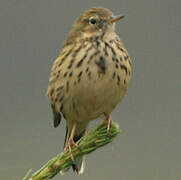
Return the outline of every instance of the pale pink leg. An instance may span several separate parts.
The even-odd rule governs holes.
[[[75,146],[79,148],[77,144],[75,143],[73,139],[74,137],[75,131],[77,127],[77,123],[76,122],[73,126],[69,140],[67,147],[66,146],[65,150],[69,149],[71,156],[72,161],[75,161],[72,151],[72,146]]]
[[[105,113],[104,112],[105,118],[100,124],[100,126],[106,122],[108,123],[107,126],[107,132],[108,134],[112,123],[112,121],[109,114]]]

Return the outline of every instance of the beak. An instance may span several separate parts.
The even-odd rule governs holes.
[[[113,23],[118,21],[123,18],[124,18],[124,15],[119,15],[111,17],[108,21],[108,23]]]

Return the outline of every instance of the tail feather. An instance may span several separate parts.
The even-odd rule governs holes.
[[[83,156],[80,157],[75,159],[75,162],[72,163],[72,167],[73,171],[77,173],[79,175],[83,173],[85,168],[85,157]],[[76,142],[83,136],[84,136],[85,132],[85,129],[81,134],[77,135],[75,135],[73,139],[75,143]],[[64,141],[64,149],[66,145],[66,143],[67,141],[70,136],[70,132],[69,134],[68,129],[66,126],[66,133]],[[70,169],[71,168],[67,168],[65,169],[60,172],[62,175]]]
[[[82,157],[77,158],[73,164],[72,163],[72,167],[73,171],[74,171],[79,175],[83,173],[85,168],[85,157],[81,156]],[[76,142],[83,136],[84,136],[85,132],[85,130],[80,133],[82,134],[76,135],[75,135],[73,139],[75,143]]]
[[[73,171],[75,171],[78,175],[83,174],[85,167],[85,157],[83,156],[81,158],[80,156],[77,160],[76,158],[74,165],[73,163],[72,166]]]

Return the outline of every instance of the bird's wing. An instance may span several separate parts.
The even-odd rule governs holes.
[[[61,120],[62,103],[64,95],[64,92],[63,87],[64,89],[63,83],[63,79],[61,73],[63,72],[61,72],[63,68],[63,64],[65,60],[70,53],[71,52],[71,48],[69,47],[65,48],[63,48],[59,56],[54,62],[52,67],[49,81],[49,85],[47,91],[47,96],[49,97],[52,109],[54,122],[54,127],[56,127],[60,124]]]

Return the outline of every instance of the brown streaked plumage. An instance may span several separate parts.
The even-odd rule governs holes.
[[[111,124],[110,114],[125,95],[130,80],[131,70],[131,61],[127,51],[124,47],[119,37],[115,31],[115,23],[124,16],[114,16],[110,10],[99,7],[95,7],[84,12],[75,22],[66,41],[65,41],[59,56],[55,61],[52,68],[47,93],[50,100],[54,118],[54,127],[58,126],[61,120],[61,116],[63,115],[67,123],[67,128],[64,146],[69,149],[72,156],[73,163],[72,165],[73,169],[80,175],[84,169],[82,158],[75,161],[71,151],[72,145],[76,145],[76,142],[84,135],[90,121],[91,121],[103,115],[105,116],[105,120],[108,121],[108,126],[107,131],[109,131]]]

